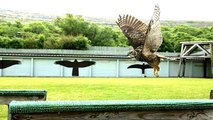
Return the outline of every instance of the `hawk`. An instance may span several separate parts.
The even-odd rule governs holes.
[[[127,37],[130,44],[133,48],[133,50],[128,53],[128,56],[132,58],[136,58],[136,60],[140,61],[144,61],[148,63],[148,65],[154,68],[154,74],[157,78],[159,75],[158,76],[160,68],[159,66],[160,62],[160,58],[164,56],[157,55],[156,52],[162,43],[163,40],[162,37],[160,26],[160,19],[159,21],[160,14],[160,10],[159,5],[155,5],[154,13],[153,14],[151,20],[150,20],[148,25],[142,21],[130,15],[127,15],[119,16],[118,20],[116,22],[119,27],[122,31],[125,36]]]
[[[87,67],[95,64],[95,62],[93,61],[84,61],[78,62],[76,58],[74,61],[75,62],[65,61],[56,61],[55,64],[58,64],[64,66],[64,67],[73,68],[72,75],[73,76],[79,76],[79,68]]]

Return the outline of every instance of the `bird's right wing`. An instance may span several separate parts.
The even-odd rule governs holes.
[[[119,16],[118,21],[116,21],[117,24],[120,28],[124,34],[128,39],[130,44],[131,44],[134,49],[144,44],[146,37],[147,30],[148,26],[143,22],[137,19],[136,18],[129,15],[122,15],[124,16]]]
[[[161,45],[163,40],[162,37],[160,25],[160,19],[159,21],[160,13],[160,9],[158,5],[155,5],[155,7],[153,15],[148,27],[147,34],[147,35],[145,46],[146,47],[152,52],[156,52]]]
[[[80,61],[82,62],[78,62],[78,66],[81,67],[87,67],[95,64],[95,62],[93,61]]]

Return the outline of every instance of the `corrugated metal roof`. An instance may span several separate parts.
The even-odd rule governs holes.
[[[113,58],[126,59],[130,59],[127,57],[127,53],[132,49],[129,47],[92,47],[88,50],[71,50],[53,49],[7,49],[1,48],[0,51],[0,56],[16,56],[33,57],[66,57],[85,58]],[[157,53],[161,55],[168,56],[176,57],[180,54],[178,53],[161,52]]]

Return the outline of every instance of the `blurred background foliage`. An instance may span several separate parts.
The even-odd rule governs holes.
[[[52,22],[44,21],[35,21],[28,23],[23,23],[19,21],[12,22],[4,21],[0,21],[0,48],[14,48],[19,49],[17,48],[28,49],[69,49],[84,50],[89,49],[90,46],[112,46],[117,47],[115,46],[125,47],[129,46],[127,39],[123,34],[120,29],[116,26],[106,25],[95,23],[89,22],[85,20],[79,16],[75,16],[71,14],[67,14],[67,15],[63,17],[59,17],[55,18]],[[202,27],[202,26],[197,27],[188,25],[179,25],[169,26],[163,25],[161,29],[164,41],[158,51],[164,52],[168,51],[169,52],[180,52],[180,41],[206,41],[213,40],[213,26],[206,26]]]

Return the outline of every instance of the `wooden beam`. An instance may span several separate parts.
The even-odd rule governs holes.
[[[165,120],[211,120],[213,115],[213,100],[109,100],[105,101],[91,100],[89,101],[21,101],[23,102],[18,101],[14,101],[9,104],[8,115],[8,120],[67,120],[159,120],[159,118]]]
[[[187,54],[188,54],[194,49],[197,47],[197,44],[192,45],[186,52],[184,52],[181,56],[181,57],[186,55]]]
[[[15,100],[16,101],[30,101],[30,100],[34,101],[38,100],[45,101],[46,99],[46,97],[47,91],[43,90],[0,90],[0,104],[3,105],[8,105],[11,101]]]
[[[199,44],[206,45],[213,44],[213,41],[190,41],[186,42],[179,42],[182,44],[186,45]]]
[[[60,113],[62,112],[56,113],[58,112],[53,113],[33,114],[13,114],[11,118],[8,120],[210,120],[212,119],[213,111],[213,110],[209,110],[205,109],[207,110],[174,110],[148,111],[126,111],[98,112],[76,112]]]
[[[211,53],[204,48],[198,44],[197,45],[198,49],[199,48],[208,55],[210,56]]]
[[[210,47],[211,57],[211,77],[213,77],[213,42],[211,45],[210,43]]]
[[[191,59],[201,59],[210,58],[210,56],[183,56],[180,58],[185,58],[188,59],[186,58]]]

